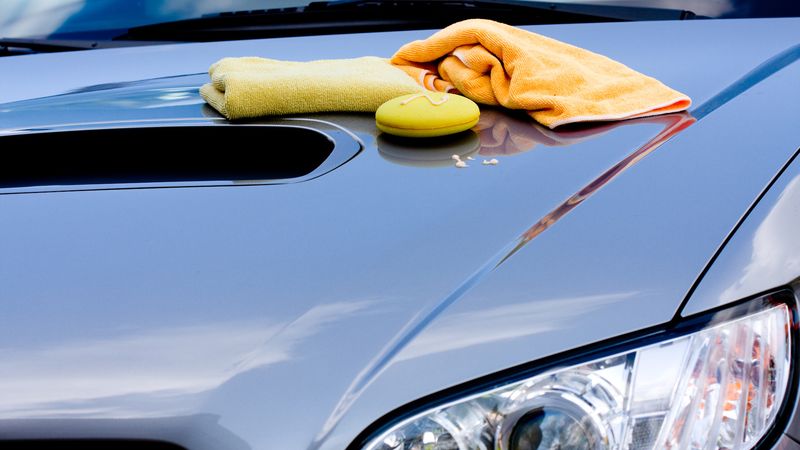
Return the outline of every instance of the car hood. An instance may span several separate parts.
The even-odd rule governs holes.
[[[605,54],[687,93],[695,101],[690,113],[555,131],[540,128],[522,116],[485,108],[476,131],[462,140],[437,143],[436,153],[379,136],[370,115],[332,114],[300,117],[307,126],[341,130],[362,148],[356,156],[317,178],[284,182],[166,188],[104,185],[73,191],[57,188],[2,191],[0,354],[0,436],[14,438],[46,437],[141,438],[169,440],[192,449],[342,448],[376,418],[416,398],[483,375],[670,321],[715,250],[798,146],[799,67],[795,48],[798,19],[541,26],[532,30]],[[0,97],[0,134],[25,134],[60,128],[129,127],[149,121],[168,126],[182,120],[230,127],[201,102],[196,90],[207,78],[201,72],[218,57],[256,54],[289,60],[390,54],[403,43],[431,33],[416,31],[135,48],[3,58],[0,67],[10,89]],[[224,155],[236,146],[255,152],[270,143],[256,139],[188,150]],[[106,151],[135,159],[136,151],[110,141]],[[473,158],[465,170],[452,167],[451,153]],[[177,140],[151,143],[167,150],[184,144]],[[481,164],[494,157],[499,165]]]

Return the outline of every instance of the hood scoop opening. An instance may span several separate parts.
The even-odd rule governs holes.
[[[0,147],[9,157],[0,170],[0,193],[100,189],[275,184],[299,182],[320,176],[343,164],[357,154],[361,146],[350,134],[332,124],[300,120],[289,120],[279,123],[246,124],[208,123],[195,124],[123,125],[115,123],[113,127],[22,130],[0,137]]]

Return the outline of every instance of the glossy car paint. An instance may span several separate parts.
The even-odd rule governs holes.
[[[800,223],[800,160],[795,159],[759,202],[717,257],[682,311],[682,315],[690,315],[746,298],[781,285],[788,285],[797,279],[800,274],[800,235],[797,231]]]
[[[0,198],[3,219],[0,318],[0,438],[82,437],[163,439],[193,449],[343,448],[372,421],[409,401],[476,377],[670,321],[704,267],[745,212],[797,149],[800,64],[792,63],[762,77],[746,77],[759,64],[797,44],[798,19],[679,23],[647,23],[536,27],[530,29],[611,56],[692,96],[701,119],[678,115],[554,133],[531,124],[523,117],[486,109],[477,134],[441,147],[438,161],[378,136],[370,115],[332,114],[307,117],[350,130],[364,147],[357,157],[319,178],[298,183],[246,186],[129,189],[107,184],[85,192],[24,193],[7,191]],[[289,60],[391,54],[401,43],[429,35],[429,31],[380,34],[185,45],[7,58],[0,60],[5,85],[21,86],[0,96],[21,102],[0,104],[0,125],[5,133],[63,125],[92,128],[98,122],[217,120],[195,93],[205,74],[103,86],[72,93],[66,91],[91,85],[200,72],[218,57],[256,54]],[[449,151],[477,158],[468,169],[457,170],[446,162]],[[746,82],[728,99],[717,96],[742,78]],[[481,159],[498,157],[498,166],[481,166]],[[49,86],[42,82],[54,72],[62,76]],[[37,100],[24,99],[58,93],[63,95]],[[247,142],[256,152],[263,143]]]

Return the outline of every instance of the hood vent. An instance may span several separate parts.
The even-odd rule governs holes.
[[[298,182],[317,177],[339,166],[354,156],[362,147],[349,133],[330,124],[299,120],[286,120],[279,123],[251,124],[220,124],[204,122],[199,124],[116,124],[112,127],[24,130],[0,137],[0,147],[8,157],[0,170],[0,192],[48,191],[148,187],[168,187],[249,184],[269,184]]]

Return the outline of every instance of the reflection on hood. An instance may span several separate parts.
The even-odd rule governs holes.
[[[560,298],[506,305],[450,315],[428,328],[407,346],[398,356],[398,361],[438,353],[442,353],[471,346],[543,333],[547,331],[564,328],[565,324],[571,323],[576,317],[583,316],[601,307],[635,297],[638,292],[621,292],[569,298]]]
[[[796,221],[800,202],[800,175],[789,183],[756,231],[752,243],[753,247],[750,260],[735,283],[723,292],[722,298],[736,299],[764,289],[763,280],[778,280],[791,281],[800,271],[800,241],[797,237],[798,225]]]
[[[81,417],[101,414],[105,417],[141,417],[154,409],[163,415],[173,404],[185,408],[193,403],[185,401],[187,397],[215,388],[240,374],[253,369],[280,363],[294,358],[296,347],[331,324],[364,311],[372,301],[334,303],[314,307],[291,322],[256,320],[147,330],[101,339],[58,342],[34,348],[0,349],[0,395],[3,399],[0,409],[0,418],[33,416],[62,417]],[[189,413],[193,411],[174,410],[174,414]],[[148,408],[155,401],[161,408]]]

